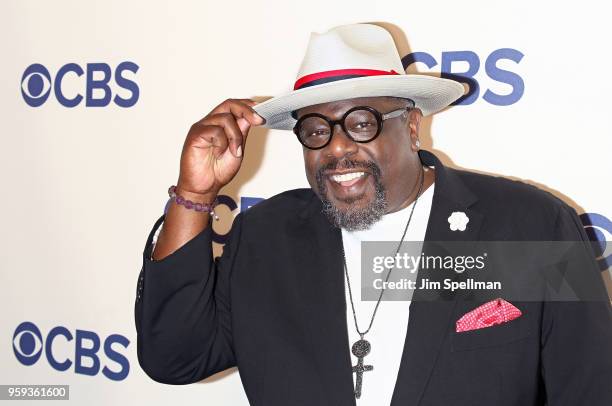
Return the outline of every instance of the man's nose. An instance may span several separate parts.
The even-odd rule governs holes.
[[[329,155],[333,155],[334,157],[339,158],[356,153],[358,149],[357,143],[350,138],[344,131],[339,123],[336,123],[333,128],[331,141],[327,147]]]

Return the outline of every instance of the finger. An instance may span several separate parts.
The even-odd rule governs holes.
[[[228,139],[230,151],[235,157],[242,157],[242,152],[243,139],[248,135],[248,127],[245,132],[239,126],[233,114],[229,113],[221,113],[207,117],[206,124],[219,126],[223,128]],[[239,118],[240,121],[245,119]]]
[[[262,102],[258,101],[255,101],[251,99],[237,99],[239,100],[245,104],[246,104],[252,108],[258,114],[260,114],[253,108],[260,103]],[[265,118],[264,119],[265,121]]]
[[[195,136],[205,141],[212,149],[214,158],[217,159],[227,150],[229,144],[227,136],[223,127],[214,125],[203,125],[199,127],[198,132]]]
[[[245,98],[241,98],[239,99],[230,99],[232,100],[239,101],[237,102],[243,103],[251,107],[258,104],[258,102],[251,99]]]
[[[255,101],[250,99],[242,99],[240,100],[244,100],[245,103],[248,104],[258,117],[261,118],[261,124],[265,124],[266,120],[265,117],[261,116],[253,107],[260,103],[260,102]]]
[[[219,126],[226,130],[226,136],[231,139],[230,146],[231,152],[234,156],[239,157],[244,153],[244,146],[247,134],[251,125],[249,121],[243,118],[239,118],[236,120],[232,113],[217,113],[219,114],[209,115],[193,125],[200,125],[198,126],[215,125]]]
[[[265,119],[258,114],[250,105],[237,99],[227,99],[212,110],[209,115],[224,113],[231,113],[237,118],[243,118],[249,121],[253,125],[260,125],[264,123]]]
[[[251,99],[246,98],[248,99],[235,99],[250,106],[252,106],[257,104],[259,103]]]

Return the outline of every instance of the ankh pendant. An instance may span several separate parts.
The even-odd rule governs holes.
[[[352,367],[352,372],[356,373],[356,377],[355,388],[354,393],[357,400],[361,397],[362,387],[363,373],[367,371],[373,371],[373,365],[364,365],[363,358],[369,353],[371,349],[371,345],[368,341],[361,338],[360,340],[356,341],[353,345],[351,350],[354,356],[358,358],[357,365]]]

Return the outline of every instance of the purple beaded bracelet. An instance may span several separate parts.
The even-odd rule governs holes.
[[[176,204],[184,206],[185,208],[194,210],[197,212],[207,212],[213,217],[217,220],[219,219],[215,213],[213,209],[218,203],[217,199],[214,200],[212,204],[202,203],[195,203],[190,200],[186,199],[182,196],[176,194],[176,186],[172,185],[168,190],[169,197],[175,200]]]

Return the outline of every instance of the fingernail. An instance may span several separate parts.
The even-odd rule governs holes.
[[[259,115],[260,114],[255,113],[255,117],[257,118],[260,123],[264,123],[265,121],[265,119]]]
[[[242,148],[243,147],[239,146],[236,151],[236,155],[237,157],[241,157],[242,155]]]

